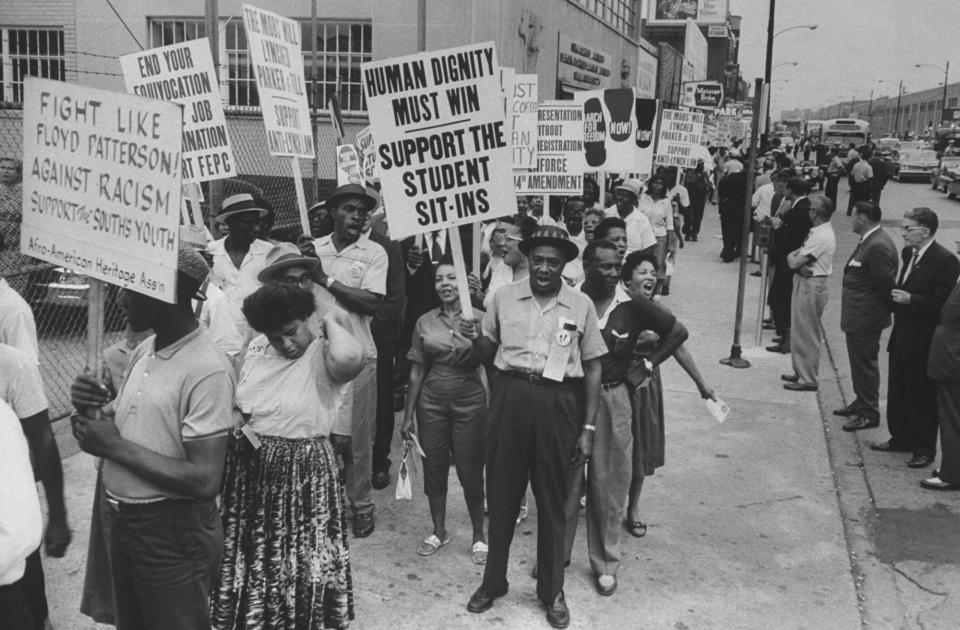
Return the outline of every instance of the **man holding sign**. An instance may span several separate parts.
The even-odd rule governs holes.
[[[479,332],[474,320],[461,320],[461,332],[473,341],[477,353],[497,368],[492,383],[487,461],[490,546],[483,582],[471,598],[466,609],[477,614],[489,609],[495,599],[508,593],[506,574],[509,551],[520,506],[529,478],[538,506],[537,595],[547,610],[547,621],[554,627],[565,628],[570,622],[563,592],[565,519],[564,506],[573,469],[589,459],[593,445],[594,419],[599,402],[601,370],[599,358],[607,352],[590,298],[567,287],[562,278],[563,266],[578,256],[578,250],[561,227],[543,226],[519,246],[529,260],[530,280],[507,285],[496,292]]]
[[[115,597],[117,628],[210,628],[209,593],[222,554],[223,534],[216,496],[220,489],[229,430],[234,427],[234,368],[197,321],[192,304],[209,272],[201,255],[191,248],[179,249],[175,305],[128,290],[121,293],[131,330],[155,332],[133,352],[126,380],[118,393],[92,375],[79,375],[71,389],[71,399],[79,413],[71,418],[73,433],[82,450],[102,459],[103,525],[111,532],[109,560]]]

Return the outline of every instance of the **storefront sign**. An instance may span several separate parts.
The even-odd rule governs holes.
[[[557,76],[559,81],[574,90],[592,90],[610,87],[612,79],[612,59],[609,54],[576,41],[561,32],[559,35]]]

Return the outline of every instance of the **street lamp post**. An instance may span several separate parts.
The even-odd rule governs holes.
[[[901,109],[901,100],[904,89],[902,78],[898,83],[897,101],[894,125],[893,126],[893,131],[892,135],[899,138],[899,129]],[[883,80],[879,80],[878,83],[893,83],[893,81]]]
[[[948,59],[944,68],[931,64],[915,64],[916,69],[924,66],[934,68],[944,72],[944,76],[942,96],[941,117],[941,123],[942,121],[942,109],[946,107],[947,101],[947,88],[949,72],[949,61]]]
[[[780,31],[775,32],[775,10],[776,0],[769,0],[769,11],[765,63],[764,84],[769,87],[773,66],[773,40],[778,36],[789,31],[799,29],[805,29],[814,30],[819,26],[816,24],[791,26]],[[760,137],[761,146],[765,146],[769,130],[769,97],[763,119],[765,121],[764,130]]]

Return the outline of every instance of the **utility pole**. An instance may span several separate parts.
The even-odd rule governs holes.
[[[942,111],[947,105],[947,85],[949,73],[949,60],[947,60],[945,70],[943,90],[941,111],[940,118],[940,123],[938,123],[938,128],[942,124],[943,116]]]
[[[898,88],[898,93],[896,110],[894,128],[896,137],[899,137],[900,131],[901,102],[901,98],[903,93],[903,83],[901,78]]]
[[[763,85],[769,86],[771,82],[773,51],[775,20],[775,10],[776,0],[769,0],[769,10],[765,61],[764,80]],[[766,107],[762,113],[764,122],[763,127],[763,132],[760,137],[760,145],[766,148],[770,125],[769,114],[769,98]]]

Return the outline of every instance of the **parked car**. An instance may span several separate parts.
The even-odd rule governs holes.
[[[86,276],[63,267],[48,267],[31,273],[26,289],[25,298],[30,305],[41,328],[63,333],[68,332],[85,333],[86,329],[80,320],[87,319],[88,301],[90,283]],[[104,298],[104,320],[106,330],[118,330],[123,328],[125,320],[119,307],[117,298],[119,289],[107,283]]]
[[[935,150],[899,150],[895,155],[891,177],[899,182],[908,179],[916,179],[924,181],[929,179],[932,171],[937,167],[938,161]]]
[[[960,191],[960,156],[945,156],[940,159],[938,166],[931,173],[931,185],[934,190],[942,190],[948,193],[949,197],[954,198]]]

